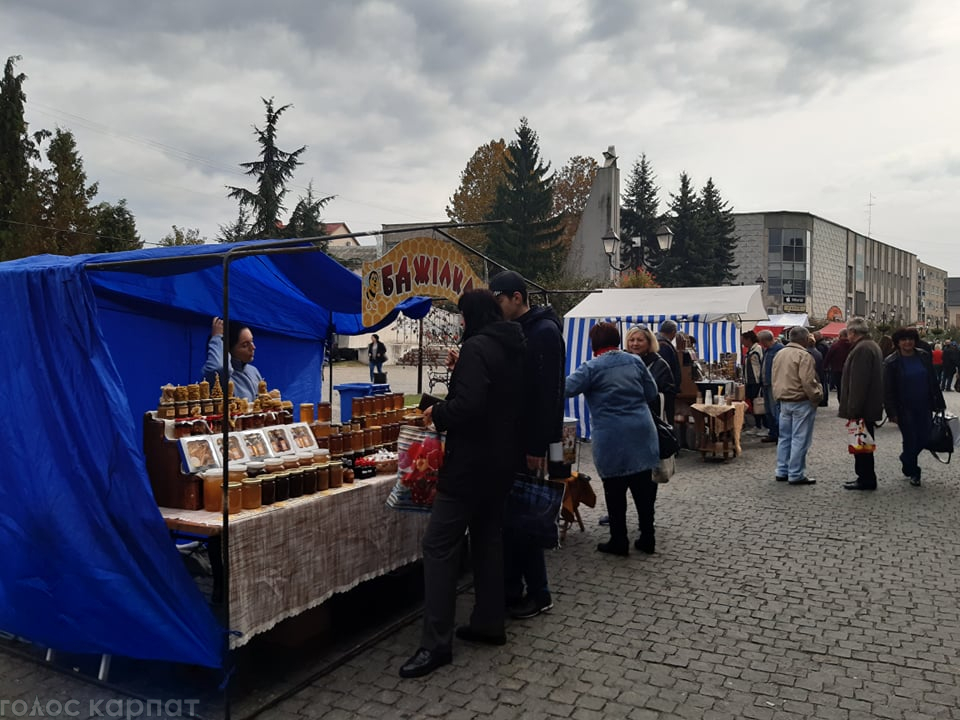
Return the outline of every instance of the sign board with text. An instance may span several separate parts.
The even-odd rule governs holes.
[[[427,237],[405,239],[376,261],[363,263],[362,278],[362,321],[365,326],[373,326],[385,317],[399,304],[409,298],[418,296],[446,298],[455,303],[464,292],[472,289],[486,287],[470,265],[465,255],[454,245],[446,241]]]

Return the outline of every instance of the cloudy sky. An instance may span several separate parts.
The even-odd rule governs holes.
[[[74,131],[89,179],[100,182],[100,200],[127,198],[144,240],[155,243],[175,224],[211,237],[237,213],[223,186],[248,184],[237,164],[256,158],[252,126],[263,122],[262,96],[293,106],[281,119],[278,144],[286,150],[308,145],[288,206],[311,180],[317,193],[337,195],[324,212],[326,221],[344,221],[355,231],[376,229],[383,223],[440,221],[466,163],[478,146],[496,138],[511,139],[522,115],[538,133],[544,157],[560,168],[573,154],[600,157],[607,145],[616,145],[624,175],[643,151],[651,160],[665,199],[685,170],[699,187],[711,175],[735,211],[807,210],[892,244],[960,276],[960,258],[952,250],[960,221],[960,93],[960,4],[955,0],[527,0],[163,0],[2,0],[0,56],[20,55],[31,130],[59,126]]]

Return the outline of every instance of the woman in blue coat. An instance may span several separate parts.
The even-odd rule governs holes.
[[[629,551],[626,520],[627,490],[639,494],[644,484],[651,482],[651,470],[659,464],[659,443],[649,404],[656,401],[658,394],[657,385],[641,359],[637,356],[620,350],[620,334],[615,324],[602,322],[591,328],[590,337],[594,358],[582,365],[566,379],[565,393],[567,397],[584,394],[591,416],[592,438],[594,463],[603,482],[605,498],[610,520],[610,541],[597,545],[600,552],[626,556]],[[648,517],[640,517],[642,535],[636,546],[653,547],[653,506],[651,502]]]

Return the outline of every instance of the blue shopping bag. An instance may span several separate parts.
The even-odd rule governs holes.
[[[532,536],[539,546],[545,549],[553,549],[559,546],[558,520],[567,484],[524,473],[517,473],[512,487],[506,501],[503,526]]]

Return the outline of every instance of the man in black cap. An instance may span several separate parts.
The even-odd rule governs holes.
[[[546,475],[548,446],[561,441],[564,410],[565,347],[561,332],[561,322],[551,307],[529,306],[526,283],[522,276],[512,271],[504,271],[491,278],[489,288],[496,296],[506,319],[520,323],[526,338],[525,365],[525,469],[529,472],[541,472]],[[549,589],[543,549],[526,533],[504,529],[506,599],[512,616],[519,619],[530,618],[552,609],[553,604]]]

